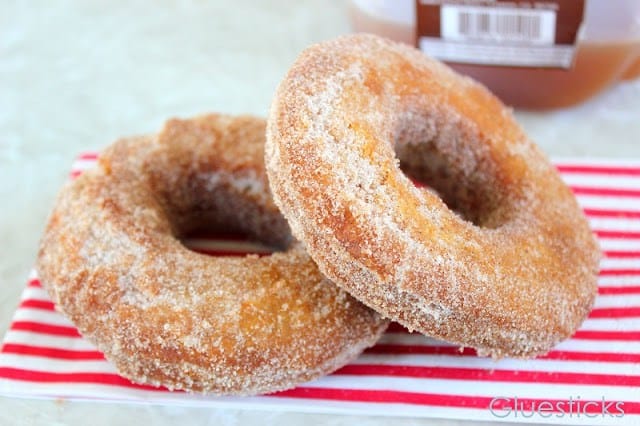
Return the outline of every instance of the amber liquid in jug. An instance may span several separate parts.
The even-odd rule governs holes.
[[[632,43],[581,43],[575,52],[573,68],[568,69],[546,68],[528,68],[497,66],[489,66],[448,63],[451,67],[480,81],[507,104],[517,107],[536,109],[546,109],[570,106],[586,101],[620,79],[634,79],[640,74],[640,63],[635,55],[640,49],[638,44]]]
[[[529,109],[551,109],[575,105],[593,97],[607,87],[620,80],[630,80],[640,76],[640,40],[627,41],[584,41],[578,44],[574,55],[573,66],[568,69],[555,68],[502,66],[454,63],[448,62],[450,67],[483,83],[507,105]],[[415,26],[389,20],[369,14],[353,5],[349,9],[354,30],[375,33],[391,39],[413,45],[416,44]]]

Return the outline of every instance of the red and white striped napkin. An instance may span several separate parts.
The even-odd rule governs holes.
[[[605,253],[599,280],[599,293],[594,310],[574,337],[561,343],[550,354],[528,361],[507,359],[496,362],[478,356],[469,348],[462,349],[412,333],[394,323],[378,344],[353,362],[331,375],[291,390],[259,397],[223,398],[175,392],[133,384],[120,376],[95,348],[81,337],[73,325],[57,312],[35,275],[31,275],[0,352],[0,395],[21,397],[117,400],[144,403],[218,406],[316,412],[396,416],[434,417],[571,424],[640,424],[640,161],[562,160],[556,163],[566,182],[572,187],[587,215]],[[215,255],[252,252],[260,249],[247,241],[200,238],[186,242],[194,249]],[[94,165],[97,154],[83,154],[73,166],[72,177]]]

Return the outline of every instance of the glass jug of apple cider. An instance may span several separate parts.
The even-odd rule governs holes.
[[[373,33],[417,46],[426,53],[447,63],[459,72],[470,76],[484,84],[507,104],[516,107],[531,109],[547,109],[571,106],[587,100],[619,81],[635,79],[640,76],[640,0],[430,0],[351,0],[350,13],[354,31]]]

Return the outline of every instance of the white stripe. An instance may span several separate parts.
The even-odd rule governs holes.
[[[640,251],[640,239],[632,239],[610,238],[599,238],[600,248],[605,251],[615,250],[616,251]]]
[[[584,208],[604,209],[613,210],[627,210],[636,211],[640,210],[640,197],[631,197],[595,195],[591,194],[576,194],[577,202]]]
[[[640,341],[627,341],[605,340],[594,340],[572,339],[568,339],[557,344],[553,349],[559,351],[601,352],[604,353],[631,353],[635,354],[640,353]]]
[[[60,349],[83,351],[97,351],[96,347],[85,339],[61,336],[48,335],[37,333],[33,333],[26,331],[10,330],[6,333],[4,342],[6,343],[30,345],[34,346],[49,347]]]
[[[640,307],[640,295],[632,294],[634,295],[598,295],[596,298],[594,308],[605,308],[628,307]],[[638,318],[638,323],[640,327],[640,318]]]
[[[131,403],[153,404],[165,403],[189,406],[195,406],[202,405],[210,408],[214,405],[226,407],[242,405],[255,406],[258,401],[263,408],[267,406],[279,403],[283,398],[257,397],[218,397],[193,393],[181,392],[173,392],[160,389],[156,390],[148,390],[125,386],[91,383],[45,383],[16,381],[0,378],[0,395],[17,396],[25,396],[29,398],[57,398],[81,400],[120,401]]]
[[[45,301],[52,301],[47,292],[47,291],[40,287],[29,287],[31,286],[25,288],[22,296],[23,300],[25,299],[29,299]]]
[[[562,175],[562,179],[570,186],[583,186],[597,188],[633,189],[637,189],[640,188],[640,176],[620,175],[609,175],[585,173],[567,173]]]
[[[62,314],[56,311],[50,311],[39,309],[20,308],[16,312],[12,321],[33,321],[57,326],[74,327],[74,325]]]
[[[640,271],[640,258],[602,258],[600,265],[601,269],[610,269],[614,270],[629,269],[634,269]],[[640,276],[640,272],[635,275]]]
[[[7,353],[3,353],[1,359],[4,366],[44,372],[63,373],[85,372],[96,373],[116,373],[115,367],[107,361],[101,360],[97,361],[75,360],[65,360],[36,356],[32,356],[16,355]]]
[[[30,399],[37,398],[43,399],[58,398],[79,400],[102,401],[118,401],[143,404],[166,402],[172,404],[178,404],[190,406],[205,402],[196,395],[179,392],[173,392],[153,391],[113,385],[82,383],[45,383],[16,381],[5,379],[0,379],[0,395],[26,397]],[[209,406],[213,403],[209,399]]]
[[[580,330],[603,331],[640,331],[640,318],[622,318],[618,319],[606,318],[587,318],[580,327]]]
[[[640,231],[640,220],[633,218],[613,218],[593,217],[589,217],[589,222],[592,229],[614,231],[636,232]]]
[[[598,287],[615,287],[636,286],[640,285],[640,279],[631,279],[627,276],[599,276],[598,279]]]
[[[76,159],[72,165],[72,172],[77,171],[82,171],[95,167],[97,163],[97,160],[89,159]]]

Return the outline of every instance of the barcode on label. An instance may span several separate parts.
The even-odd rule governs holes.
[[[551,10],[528,9],[505,7],[489,7],[450,5],[442,5],[440,10],[441,36],[444,40],[457,41],[472,41],[506,43],[534,45],[553,45],[555,40],[556,12]]]

